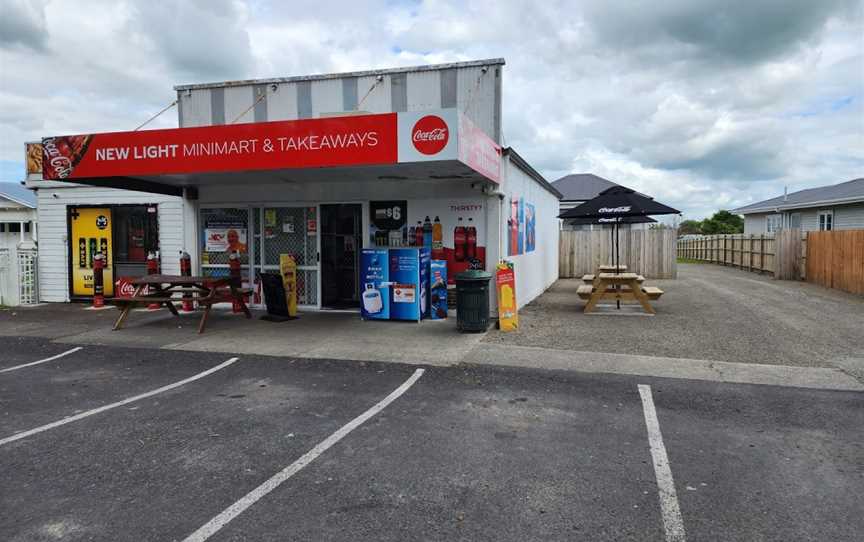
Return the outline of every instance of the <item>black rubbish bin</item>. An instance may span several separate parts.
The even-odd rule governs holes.
[[[456,299],[457,321],[457,329],[462,332],[485,332],[489,326],[489,282],[492,277],[491,273],[478,270],[470,270],[457,274],[455,278],[457,294]]]

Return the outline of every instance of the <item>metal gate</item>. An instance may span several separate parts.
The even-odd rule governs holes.
[[[280,255],[287,254],[293,256],[297,264],[297,302],[299,306],[314,308],[319,306],[318,263],[318,222],[317,209],[314,205],[304,207],[273,207],[253,209],[254,234],[253,267],[255,276],[260,272],[279,272]]]

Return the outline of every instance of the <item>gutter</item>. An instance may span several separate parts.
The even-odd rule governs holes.
[[[850,196],[850,197],[821,200],[809,202],[803,202],[791,204],[784,204],[753,208],[743,208],[733,209],[731,212],[745,215],[750,214],[775,212],[783,210],[789,210],[802,209],[837,204],[845,204],[864,203],[864,197],[860,196]]]
[[[266,84],[292,83],[303,81],[315,81],[355,77],[360,77],[443,70],[449,69],[502,65],[506,64],[504,58],[491,58],[491,59],[428,65],[347,72],[285,77],[256,79],[194,84],[186,84],[174,86],[175,91],[182,91]]]
[[[536,181],[544,188],[555,196],[559,200],[563,200],[563,194],[560,192],[529,164],[511,147],[507,147],[502,150],[502,156],[509,156],[511,162]]]

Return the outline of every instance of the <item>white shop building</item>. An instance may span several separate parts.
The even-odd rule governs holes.
[[[50,137],[43,140],[43,177],[31,175],[27,185],[38,190],[41,259],[55,264],[39,272],[42,301],[63,301],[73,298],[74,283],[86,286],[90,250],[108,249],[112,277],[142,275],[141,252],[159,249],[164,272],[177,273],[179,251],[189,251],[195,273],[214,276],[227,273],[229,251],[240,252],[245,281],[254,288],[258,273],[278,270],[280,254],[292,254],[298,265],[298,304],[308,309],[349,308],[360,306],[359,253],[362,247],[411,245],[418,226],[435,223],[443,245],[439,256],[448,260],[449,274],[475,264],[492,272],[502,258],[515,263],[517,304],[524,305],[551,285],[558,277],[558,192],[511,148],[501,148],[501,114],[503,58],[441,65],[336,74],[177,86],[179,129]],[[468,250],[457,228],[476,230],[476,239]],[[71,231],[80,222],[81,234]]]

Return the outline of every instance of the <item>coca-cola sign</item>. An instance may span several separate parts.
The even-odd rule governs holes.
[[[446,122],[440,117],[436,115],[426,115],[418,120],[412,129],[412,142],[415,148],[421,153],[427,155],[433,155],[438,153],[445,148],[449,140],[449,131]]]

